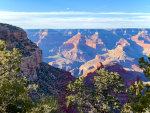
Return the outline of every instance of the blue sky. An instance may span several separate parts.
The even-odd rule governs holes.
[[[0,22],[3,23],[7,23],[15,25],[21,27],[25,29],[43,28],[48,29],[65,29],[86,28],[97,28],[95,29],[102,28],[150,28],[150,0],[0,0]]]

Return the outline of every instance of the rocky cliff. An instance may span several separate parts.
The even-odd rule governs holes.
[[[129,87],[131,85],[135,83],[135,81],[139,81],[140,79],[137,73],[136,72],[128,71],[127,71],[122,68],[124,67],[116,63],[111,63],[104,65],[100,62],[94,67],[94,68],[87,71],[87,74],[83,75],[84,76],[86,85],[90,87],[94,82],[94,76],[97,76],[96,71],[102,68],[104,68],[110,72],[117,72],[121,77],[124,83],[125,87]],[[116,95],[121,103],[123,104],[127,102],[128,96],[126,92],[119,94]]]
[[[40,41],[36,44],[35,44],[28,39],[27,36],[26,32],[22,29],[11,25],[5,24],[0,23],[0,40],[4,40],[8,47],[8,49],[12,50],[14,48],[18,48],[21,52],[23,56],[22,55],[21,64],[21,68],[23,71],[23,75],[25,76],[29,79],[31,84],[34,83],[38,84],[39,86],[36,92],[32,91],[32,96],[34,96],[38,97],[40,93],[41,94],[44,94],[50,96],[50,95],[58,98],[59,99],[59,103],[61,103],[61,109],[66,110],[65,103],[66,88],[69,82],[69,81],[73,81],[75,79],[71,74],[71,73],[64,70],[53,67],[42,61],[42,52],[39,48],[38,46],[37,46]],[[46,30],[45,33],[41,34],[41,40],[45,38],[43,37],[46,36]]]
[[[71,73],[61,69],[55,68],[47,64],[42,61],[42,52],[37,45],[29,40],[26,33],[23,29],[11,25],[5,24],[0,23],[0,40],[4,40],[6,43],[9,49],[12,50],[13,48],[17,48],[21,51],[22,55],[21,68],[23,70],[24,76],[25,76],[30,80],[35,83],[38,83],[39,85],[38,93],[44,93],[50,95],[56,95],[57,93],[57,96],[61,94],[63,90],[65,93],[65,87],[67,86],[68,82],[74,79],[74,78],[71,74]],[[44,35],[43,38],[46,34],[46,33],[42,35]]]
[[[10,50],[13,48],[18,48],[21,52],[23,56],[22,58],[21,69],[23,70],[24,74],[24,76],[35,75],[36,75],[36,69],[39,69],[39,65],[42,61],[42,51],[32,42],[27,38],[27,36],[26,32],[22,29],[11,25],[5,24],[0,24],[0,40],[4,40]]]
[[[27,33],[30,39],[34,41],[35,43],[40,42],[38,45],[43,51],[43,60],[53,66],[64,69],[71,72],[73,76],[80,76],[87,73],[87,70],[92,69],[98,62],[102,62],[104,64],[108,64],[112,62],[116,62],[121,65],[122,65],[124,69],[131,71],[135,71],[139,73],[143,71],[138,68],[138,61],[140,57],[147,57],[150,53],[150,29],[135,29],[129,28],[131,29],[74,29],[50,30],[52,29],[44,30],[27,30]],[[44,38],[42,37],[40,36],[44,36]],[[52,41],[53,43],[50,42]]]
[[[116,72],[120,75],[123,80],[125,85],[128,86],[129,86],[135,83],[135,81],[139,81],[140,79],[137,73],[135,72],[130,71],[126,71],[123,67],[124,66],[122,66],[117,63],[111,63],[103,65],[100,61],[98,64],[97,62],[97,65],[92,69],[88,70],[86,74],[82,75],[86,78],[84,79],[90,80],[94,79],[93,77],[97,75],[96,72],[98,70],[102,68],[104,68],[110,72]]]

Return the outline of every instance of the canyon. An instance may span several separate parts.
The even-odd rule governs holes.
[[[142,29],[135,29],[132,31],[132,35],[129,35],[131,29],[124,29],[123,31],[117,30],[111,31],[113,30],[24,30],[15,26],[0,23],[0,40],[4,40],[7,45],[9,50],[11,50],[14,48],[18,48],[22,54],[21,64],[20,66],[23,71],[23,75],[29,80],[31,84],[35,83],[39,85],[37,92],[32,92],[32,96],[37,96],[41,94],[50,95],[58,98],[58,102],[62,105],[60,109],[64,111],[70,112],[73,108],[66,108],[65,104],[66,90],[67,86],[70,81],[75,81],[75,77],[82,76],[85,78],[85,84],[90,85],[93,81],[94,76],[97,76],[96,71],[101,68],[105,68],[110,72],[117,72],[121,77],[126,87],[128,87],[141,79],[144,78],[142,74],[140,77],[140,72],[143,72],[138,67],[138,59],[143,56],[147,57],[150,52],[149,49],[150,41],[149,34],[148,30]],[[127,97],[126,93],[121,93],[123,94],[118,95],[120,101],[123,105],[125,103],[128,97]],[[120,37],[119,33],[121,34],[124,31],[124,34]]]
[[[76,77],[81,76],[87,74],[88,70],[93,69],[98,62],[102,62],[103,65],[106,65],[110,63],[115,62],[123,66],[123,67],[126,71],[137,72],[139,75],[141,79],[146,80],[146,79],[143,74],[142,76],[142,71],[138,66],[138,61],[140,57],[147,57],[150,53],[150,29],[142,29],[127,28],[123,29],[27,29],[26,31],[30,40],[32,40],[43,52],[43,59],[45,63],[46,61],[49,65],[69,71],[72,75]]]
[[[71,74],[71,73],[64,70],[53,67],[43,62],[42,57],[42,52],[38,46],[30,40],[28,38],[26,32],[22,29],[18,27],[7,24],[4,24],[0,23],[0,40],[2,40],[6,43],[9,50],[11,50],[14,48],[18,48],[21,53],[22,53],[21,64],[20,66],[23,72],[23,76],[25,76],[31,83],[35,83],[39,85],[38,91],[37,92],[41,94],[52,95],[58,96],[65,91],[64,89],[66,88],[70,80],[71,82],[74,78]],[[36,95],[38,95],[37,93]]]

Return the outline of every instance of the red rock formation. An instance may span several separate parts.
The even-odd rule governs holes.
[[[59,102],[62,106],[61,110],[72,111],[71,108],[67,108],[65,105],[66,89],[69,82],[69,81],[73,81],[75,79],[71,74],[71,73],[61,69],[55,68],[47,64],[42,62],[42,51],[33,43],[28,39],[26,34],[23,29],[13,26],[6,24],[0,24],[0,39],[5,41],[7,43],[8,47],[11,51],[12,48],[17,48],[21,51],[23,55],[21,65],[21,69],[23,70],[24,74],[25,77],[26,75],[28,79],[29,77],[30,82],[36,83],[39,85],[37,93],[36,91],[33,96],[35,97],[43,93],[46,95],[51,95],[59,98]],[[42,35],[46,35],[46,32],[45,34]]]
[[[147,57],[150,53],[150,44],[149,43],[145,43],[144,40],[139,40],[140,37],[142,37],[142,38],[147,40],[150,41],[150,39],[147,33],[148,33],[148,32],[144,30],[140,32],[136,35],[131,37],[131,40],[135,42],[137,43],[135,44],[137,44],[143,48],[143,54],[147,55]]]
[[[31,56],[27,57],[22,57],[21,65],[21,69],[23,70],[25,76],[30,75],[36,75],[36,70],[40,68],[39,64],[42,62],[42,51],[37,48],[35,51],[31,52]]]
[[[48,34],[48,30],[45,30],[43,33],[40,29],[39,35],[39,39],[36,43],[37,47],[39,44],[40,42],[41,44],[41,40],[45,38],[45,36],[49,35]]]
[[[80,39],[81,41],[81,33],[79,31],[78,34],[74,36],[66,42],[64,42],[64,46],[65,44],[69,44],[70,43],[74,45],[74,48],[77,48],[77,44],[78,46]]]
[[[137,73],[133,72],[129,72],[125,70],[124,70],[122,66],[116,63],[112,63],[105,65],[101,64],[103,63],[99,63],[95,66],[96,67],[88,71],[89,72],[85,75],[84,75],[86,83],[89,87],[92,86],[93,82],[94,84],[94,76],[97,76],[96,71],[100,69],[100,68],[104,68],[110,72],[116,72],[120,75],[123,80],[126,87],[128,87],[133,84],[136,82],[134,81],[139,81],[139,77],[138,77]],[[123,104],[126,102],[128,97],[126,93],[120,93],[122,94],[117,94],[117,98],[118,97],[120,102]]]
[[[96,33],[89,38],[91,39],[86,38],[86,45],[88,45],[88,46],[96,49],[96,48],[101,46],[104,47],[104,45],[102,44],[104,44],[100,38],[99,39],[98,32],[94,32]]]
[[[71,108],[67,108],[65,103],[66,101],[66,89],[69,82],[70,81],[74,81],[75,79],[71,74],[71,73],[61,69],[57,68],[55,68],[45,63],[41,63],[40,65],[40,69],[37,70],[37,74],[38,78],[36,83],[38,83],[40,88],[38,89],[39,91],[37,92],[43,93],[43,92],[48,95],[52,95],[58,98],[59,103],[61,106],[60,110],[65,111],[68,113],[70,113],[68,112],[73,110]]]
[[[103,63],[99,63],[95,66],[96,67],[88,71],[89,72],[85,75],[82,75],[87,79],[89,79],[94,78],[92,77],[96,75],[96,70],[99,70],[100,68],[104,68],[110,72],[117,72],[122,78],[124,82],[124,84],[128,86],[134,83],[136,82],[134,81],[139,81],[139,78],[137,73],[136,72],[132,72],[124,70],[123,68],[124,67],[116,63],[112,63],[105,65],[101,64]]]
[[[24,72],[25,77],[26,76],[31,75],[36,75],[36,69],[39,69],[39,65],[42,61],[42,51],[33,43],[27,38],[27,34],[26,33],[23,29],[13,26],[6,24],[0,24],[0,40],[4,40],[7,45],[9,49],[16,48],[17,48],[21,51],[23,55],[22,59],[21,68]]]
[[[73,76],[80,76],[85,73],[90,69],[95,66],[97,62],[102,62],[103,64],[107,64],[110,62],[117,62],[122,65],[127,69],[133,71],[137,71],[137,72],[141,71],[137,68],[138,66],[138,60],[139,58],[144,56],[150,54],[150,29],[132,29],[128,28],[130,29],[79,29],[81,30],[76,29],[70,30],[72,29],[53,30],[49,29],[47,34],[39,45],[40,47],[44,52],[44,61],[56,67],[58,67],[66,70],[72,72]],[[41,39],[45,30],[33,30],[29,30],[28,33],[30,37],[29,38],[34,41],[36,42]],[[131,65],[136,65],[136,68],[135,66]],[[59,44],[57,43],[60,42]]]

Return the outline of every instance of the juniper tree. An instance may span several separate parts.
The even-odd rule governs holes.
[[[94,80],[93,87],[87,87],[84,82],[85,82],[83,77],[81,77],[77,78],[75,82],[70,82],[67,89],[68,93],[67,100],[67,106],[72,106],[73,108],[77,108],[78,111],[82,113],[87,113],[85,112],[93,113],[110,112],[113,110],[120,109],[120,105],[118,101],[118,99],[115,95],[116,93],[120,93],[123,87],[124,86],[120,76],[118,73],[110,72],[109,72],[103,68],[97,71],[97,75],[94,78]]]
[[[132,113],[137,112],[135,113],[140,113],[144,112],[143,113],[149,110],[150,108],[149,109],[150,103],[150,84],[146,83],[144,83],[141,81],[137,82],[136,80],[135,84],[131,85],[126,91],[128,95],[129,99],[128,97],[128,102],[123,106],[122,111],[124,113],[124,112],[127,113]],[[150,79],[150,56],[149,56],[147,61],[143,58],[145,57],[140,58],[138,64],[139,62],[139,66],[143,71],[146,77]]]
[[[33,84],[34,85],[29,85],[29,81],[24,77],[20,77],[19,74],[22,74],[22,72],[20,68],[21,60],[22,55],[21,54],[18,49],[14,48],[13,48],[12,52],[11,50],[8,50],[7,46],[4,41],[1,41],[0,39],[0,113],[27,113],[25,112],[32,113],[48,113],[57,109],[57,101],[51,97],[46,97],[38,99],[40,101],[34,101],[31,99],[30,94],[31,90],[34,89],[34,91],[37,87],[37,85]]]

